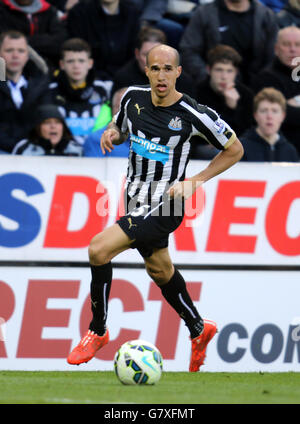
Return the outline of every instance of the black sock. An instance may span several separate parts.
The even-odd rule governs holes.
[[[112,279],[112,265],[110,261],[109,263],[104,265],[98,266],[91,265],[91,271],[92,277],[90,289],[91,299],[91,308],[93,316],[92,320],[89,327],[90,330],[101,336],[105,333],[106,329],[106,322],[108,306],[108,302],[110,291]]]
[[[200,335],[203,329],[203,321],[197,310],[194,305],[186,288],[186,283],[182,276],[176,268],[173,276],[167,284],[160,286],[162,293],[164,297],[180,316],[184,321],[189,330],[192,339]]]

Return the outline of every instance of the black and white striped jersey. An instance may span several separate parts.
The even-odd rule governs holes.
[[[184,94],[175,104],[167,107],[154,106],[151,100],[151,91],[150,86],[131,86],[123,95],[119,111],[114,117],[114,121],[123,134],[129,131],[130,141],[130,148],[126,187],[129,198],[135,198],[138,203],[149,203],[149,195],[152,202],[159,202],[165,192],[172,183],[184,180],[189,157],[191,137],[196,135],[200,136],[220,150],[225,149],[235,141],[236,135],[229,125],[220,118],[216,112],[206,106],[198,104],[195,100]]]

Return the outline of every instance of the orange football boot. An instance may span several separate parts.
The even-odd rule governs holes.
[[[103,336],[99,336],[95,333],[89,329],[76,347],[72,351],[67,358],[67,362],[72,365],[80,365],[81,363],[85,363],[91,360],[99,349],[108,343],[109,339],[109,333],[108,328]]]
[[[191,372],[195,372],[199,371],[200,366],[203,365],[206,354],[206,349],[209,342],[213,338],[217,331],[217,324],[213,321],[204,319],[204,328],[201,334],[197,337],[191,340],[192,344],[192,348],[191,355],[189,370]]]

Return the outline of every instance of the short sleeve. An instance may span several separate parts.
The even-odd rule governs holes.
[[[217,112],[207,106],[201,105],[195,101],[190,104],[186,107],[191,114],[191,120],[193,128],[193,135],[197,135],[202,137],[209,143],[215,146],[217,149],[222,150],[227,149],[236,139],[236,135],[233,129],[222,119],[220,117]]]

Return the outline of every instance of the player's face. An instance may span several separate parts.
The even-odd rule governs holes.
[[[214,64],[210,69],[209,67],[210,81],[211,87],[217,92],[221,93],[228,88],[234,86],[235,80],[237,73],[237,69],[230,63],[223,63],[219,62]]]
[[[258,127],[260,131],[264,136],[269,137],[274,135],[278,132],[285,117],[285,113],[282,108],[280,104],[276,103],[272,103],[266,100],[262,100],[259,104],[257,109],[254,115]]]
[[[26,64],[28,60],[28,47],[25,38],[21,38],[15,39],[9,37],[5,37],[2,44],[0,51],[0,56],[5,60],[6,70],[8,76],[13,75],[21,75]]]
[[[67,51],[64,54],[64,58],[60,62],[60,68],[65,71],[70,81],[74,84],[80,84],[85,82],[87,76],[89,71],[93,65],[93,60],[89,57],[87,52],[84,51],[80,52]]]
[[[148,76],[152,91],[157,98],[162,99],[166,99],[171,97],[175,94],[176,90],[175,89],[176,81],[179,76],[181,72],[181,66],[178,66],[177,62],[177,58],[173,51],[165,49],[166,50],[156,49],[151,52],[148,57],[148,66],[146,66],[146,75]]]
[[[280,35],[275,47],[275,53],[281,62],[292,69],[295,65],[292,64],[293,59],[300,56],[300,30],[296,31],[292,30],[290,31],[286,31]]]
[[[57,145],[62,138],[63,134],[64,127],[62,122],[58,119],[54,118],[50,118],[43,121],[40,126],[40,133],[42,137],[50,141],[53,146]]]

